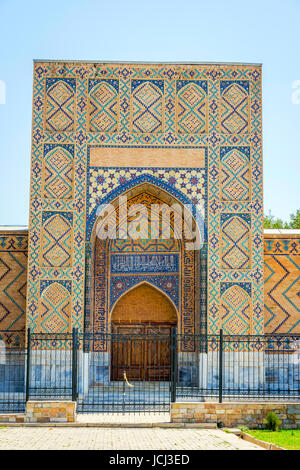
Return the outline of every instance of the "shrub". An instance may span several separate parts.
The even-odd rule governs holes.
[[[269,412],[267,415],[266,419],[264,420],[265,426],[267,430],[275,431],[279,431],[281,422],[275,412]]]

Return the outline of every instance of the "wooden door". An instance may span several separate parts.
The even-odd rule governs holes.
[[[126,372],[127,380],[138,381],[144,381],[145,352],[144,339],[144,328],[141,324],[136,326],[130,325],[114,325],[113,328],[114,335],[112,337],[112,345],[111,350],[112,354],[111,361],[111,376],[112,380],[124,380],[124,372]]]
[[[169,380],[170,372],[170,340],[171,328],[177,324],[177,314],[172,304],[166,296],[156,289],[147,284],[142,284],[129,292],[120,299],[113,310],[111,320],[112,332],[117,334],[112,336],[111,359],[111,380],[123,380],[124,370],[128,379],[134,381],[160,381]],[[160,339],[159,334],[164,335]]]
[[[124,371],[129,381],[168,381],[170,377],[170,345],[171,325],[147,325],[143,324],[135,325],[122,325],[114,324],[113,327],[114,334],[112,338],[111,359],[111,380],[124,381]]]

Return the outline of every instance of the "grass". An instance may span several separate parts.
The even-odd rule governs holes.
[[[300,430],[283,430],[275,432],[270,431],[266,430],[248,430],[247,428],[247,433],[256,438],[267,442],[272,443],[280,447],[290,450],[300,450]]]

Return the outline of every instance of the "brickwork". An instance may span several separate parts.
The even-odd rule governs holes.
[[[24,230],[0,228],[0,341],[4,342],[6,348],[24,346],[25,318],[26,296],[27,272],[28,231],[24,227]]]
[[[300,333],[300,230],[271,230],[265,231],[264,240],[264,274],[265,280],[264,284],[265,324],[264,329],[266,333]]]
[[[276,403],[272,402],[264,403],[242,403],[238,402],[236,403],[173,403],[171,406],[171,422],[176,423],[213,423],[220,422],[224,426],[231,428],[245,426],[251,429],[255,429],[262,428],[268,412],[274,411],[282,422],[282,429],[300,429],[300,403]]]
[[[75,402],[61,401],[28,401],[26,405],[26,422],[38,423],[49,422],[75,422],[75,414],[76,404]]]
[[[1,412],[0,417],[0,424],[3,423],[22,423],[26,422],[26,415],[24,414],[19,413],[9,414],[2,414]]]

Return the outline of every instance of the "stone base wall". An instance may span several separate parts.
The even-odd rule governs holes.
[[[223,426],[232,428],[235,427],[246,426],[251,429],[258,429],[264,427],[264,421],[269,411],[274,411],[282,422],[281,427],[284,429],[300,429],[300,403],[274,403],[276,402],[262,403],[257,402],[249,403],[173,403],[171,406],[171,423],[221,423]]]
[[[22,423],[26,422],[26,415],[24,414],[19,413],[3,414],[1,412],[0,417],[0,426],[2,422],[3,423]]]
[[[69,401],[28,401],[26,405],[26,417],[24,421],[32,423],[57,422],[75,422],[76,403]]]

